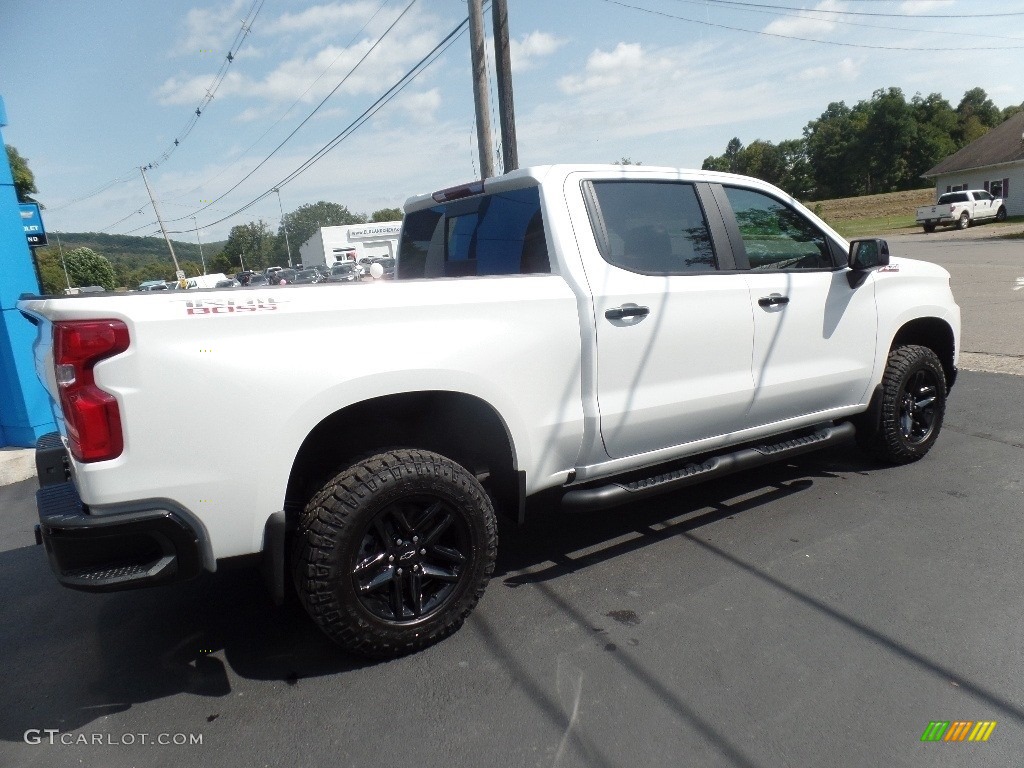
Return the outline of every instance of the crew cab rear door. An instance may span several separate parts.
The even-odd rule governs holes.
[[[648,178],[584,179],[581,186],[594,238],[577,239],[593,299],[597,357],[596,386],[602,438],[607,455],[617,459],[733,432],[742,427],[752,385],[751,368],[753,324],[746,278],[734,270],[722,222],[706,184],[654,174]]]
[[[711,186],[725,218],[737,265],[745,270],[754,328],[753,353],[753,386],[746,414],[747,426],[756,427],[865,402],[866,393],[873,376],[877,328],[874,275],[852,288],[847,278],[846,258],[841,245],[798,209],[762,190],[735,185]]]

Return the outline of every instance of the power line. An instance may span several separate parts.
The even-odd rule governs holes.
[[[706,2],[716,5],[755,8],[774,10],[800,11],[806,13],[813,13],[830,14],[842,16],[873,16],[893,18],[929,18],[962,20],[964,16],[956,14],[918,14],[853,11],[821,9],[807,9],[788,6],[779,6],[762,3],[745,2],[741,0],[706,0]],[[1014,12],[978,13],[972,12],[969,18],[983,18],[1024,16],[1024,12]]]
[[[245,149],[237,153],[235,160],[219,172],[191,189],[181,193],[171,192],[169,197],[178,198],[194,193],[226,173],[238,163],[245,155],[262,141],[277,125],[281,123],[302,100],[305,96],[334,66],[373,21],[392,0],[384,0],[360,29],[356,32],[334,60],[317,76],[279,118],[272,123],[254,142]]]
[[[961,37],[972,37],[984,39],[1001,39],[1019,41],[1024,41],[1022,37],[973,33],[955,30],[918,29],[899,26],[884,25],[844,20],[835,18],[826,18],[804,15],[811,13],[842,13],[815,9],[808,9],[790,13],[780,11],[781,6],[765,6],[765,9],[751,8],[736,9],[741,12],[772,16],[810,20],[817,20],[839,25],[873,29],[883,29],[889,31],[902,31]],[[719,5],[719,0],[673,0],[676,2],[707,7],[711,4]],[[891,2],[891,0],[860,0],[864,2]],[[906,15],[905,18],[921,18],[916,15]]]
[[[653,15],[727,30],[743,32],[770,37],[844,47],[875,50],[936,52],[975,52],[989,50],[1012,50],[1024,48],[1024,46],[976,46],[956,48],[942,47],[887,46],[824,40],[761,30],[755,30],[681,16],[633,5],[617,0],[602,0],[602,2]],[[717,2],[720,0],[706,0],[710,2]],[[759,7],[773,7],[760,5]]]
[[[206,229],[221,223],[247,210],[273,193],[274,188],[280,188],[291,182],[315,164],[348,137],[401,92],[446,51],[466,30],[469,21],[467,17],[455,27],[425,56],[388,89],[371,105],[344,129],[291,172],[271,187],[227,216],[199,227],[201,229]],[[189,230],[171,232],[178,234]]]
[[[205,205],[182,217],[168,220],[172,222],[182,221],[209,208],[235,190],[274,156],[324,105],[353,74],[356,70],[378,47],[418,0],[411,0],[403,11],[381,35],[314,109],[264,158],[234,185],[217,197],[211,200]]]
[[[217,91],[226,77],[228,69],[251,31],[252,25],[266,0],[254,0],[216,75],[189,119],[175,137],[169,147],[155,160],[142,164],[149,169],[156,168],[170,157],[193,130],[204,110],[214,98]],[[94,197],[116,185],[131,180],[140,166],[136,166],[113,180],[102,185],[94,191],[87,193],[59,206],[53,207],[52,211],[62,210]]]

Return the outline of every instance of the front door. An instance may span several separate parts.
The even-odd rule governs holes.
[[[761,191],[734,186],[723,187],[743,244],[737,262],[748,261],[747,281],[754,326],[753,369],[754,384],[747,409],[749,426],[756,427],[863,402],[873,374],[877,327],[873,275],[856,287],[849,285],[843,251],[816,224],[793,207]]]

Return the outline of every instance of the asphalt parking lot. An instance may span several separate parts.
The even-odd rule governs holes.
[[[497,574],[475,613],[459,633],[434,648],[397,661],[373,664],[339,654],[295,607],[271,608],[254,573],[225,571],[180,587],[105,595],[80,594],[57,587],[40,548],[31,545],[33,480],[0,488],[0,594],[3,600],[0,735],[0,765],[9,766],[335,765],[546,766],[1018,765],[1024,742],[1024,581],[1021,456],[1024,445],[1024,377],[964,371],[952,395],[944,434],[928,458],[908,467],[883,468],[863,459],[851,445],[696,488],[629,509],[583,517],[542,516],[520,529],[504,528]],[[924,729],[934,720],[997,721],[987,743],[921,743]],[[196,739],[202,744],[143,745],[141,736]]]
[[[369,663],[339,653],[295,606],[272,608],[251,571],[224,571],[182,586],[107,595],[75,593],[58,587],[32,537],[35,480],[0,486],[0,697],[0,766],[395,766],[1017,766],[1024,751],[1024,521],[1024,377],[965,369],[952,393],[944,432],[930,455],[914,465],[888,469],[863,458],[850,444],[620,510],[580,517],[536,513],[524,528],[502,527],[498,572],[464,629],[434,648],[390,663]],[[964,315],[964,353],[1013,366],[1024,356],[1024,291],[1013,290],[1024,269],[1024,241],[992,241],[993,226],[969,231],[890,237],[894,254],[926,258],[949,268]],[[987,743],[924,743],[921,735],[932,721],[996,722]]]

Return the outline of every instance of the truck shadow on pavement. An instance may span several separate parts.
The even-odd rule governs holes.
[[[72,731],[102,717],[130,709],[134,705],[180,694],[215,698],[231,695],[233,676],[294,685],[299,679],[350,671],[366,664],[360,659],[342,654],[312,623],[298,604],[275,607],[269,602],[258,573],[248,570],[227,570],[182,585],[100,595],[75,592],[59,587],[50,571],[42,547],[32,546],[0,553],[0,589],[5,601],[0,639],[6,657],[0,675],[5,704],[0,714],[0,740],[21,742],[25,731],[33,728]],[[206,718],[215,719],[215,705],[209,710],[196,708],[197,726]]]
[[[813,488],[815,478],[834,478],[842,474],[858,473],[865,474],[886,468],[860,455],[853,447],[839,446],[832,449],[747,471],[612,509],[571,515],[559,513],[557,496],[539,499],[528,508],[528,521],[525,527],[504,526],[501,531],[498,564],[494,578],[513,588],[522,584],[544,582],[646,547],[668,538],[747,512],[754,512],[766,504]],[[631,533],[638,534],[622,541],[623,537]],[[578,556],[569,553],[590,550]],[[534,566],[539,563],[549,563],[539,569]]]
[[[65,590],[54,581],[41,547],[24,547],[0,553],[0,591],[5,601],[0,637],[7,656],[0,675],[6,705],[0,713],[0,740],[20,742],[28,728],[58,728],[66,733],[138,704],[181,694],[215,699],[231,695],[233,677],[293,685],[300,679],[349,672],[374,664],[338,651],[295,603],[273,608],[255,570],[225,570],[182,585],[130,592],[95,595]],[[503,527],[499,558],[491,590],[531,584],[548,591],[546,582],[576,572],[735,515],[756,513],[764,504],[813,489],[816,479],[871,471],[878,467],[841,447],[617,509],[571,517],[559,513],[553,500],[538,499],[525,527]],[[216,705],[207,708],[190,704],[198,723],[216,717]],[[470,623],[484,628],[485,619],[471,616]]]

